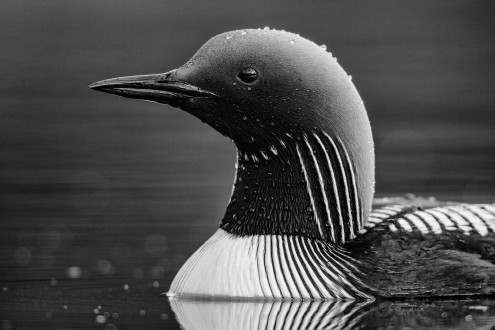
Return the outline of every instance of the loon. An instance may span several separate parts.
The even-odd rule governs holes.
[[[205,43],[189,61],[179,68],[165,73],[114,78],[93,83],[89,88],[121,96],[167,104],[190,113],[233,141],[237,148],[237,168],[232,195],[218,230],[186,262],[173,280],[168,295],[185,298],[268,300],[376,299],[422,297],[489,295],[495,293],[495,204],[442,204],[426,206],[421,203],[391,203],[372,209],[374,190],[374,147],[370,123],[362,100],[350,78],[327,49],[293,33],[265,28],[233,31],[217,35]]]

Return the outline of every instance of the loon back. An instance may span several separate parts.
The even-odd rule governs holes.
[[[170,295],[263,299],[369,299],[377,296],[477,294],[490,292],[494,281],[491,251],[495,237],[493,205],[422,210],[404,205],[389,206],[370,213],[374,189],[374,150],[370,124],[362,101],[350,78],[326,49],[292,33],[265,29],[227,32],[212,38],[182,67],[165,73],[108,79],[89,86],[94,89],[126,97],[149,100],[174,106],[190,113],[232,140],[238,149],[234,189],[219,229],[185,264],[173,280]],[[470,242],[479,238],[475,253]]]

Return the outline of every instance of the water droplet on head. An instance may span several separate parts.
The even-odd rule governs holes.
[[[352,75],[348,75],[349,80],[352,80]]]
[[[324,50],[328,49],[327,48],[327,46],[323,44],[324,45],[320,45],[320,48]]]
[[[262,29],[266,32],[267,32],[271,29],[267,26],[266,26]]]
[[[228,40],[229,40],[234,36],[230,35],[227,35],[226,38]]]
[[[241,33],[242,35],[246,35],[247,33],[247,31],[246,30],[242,30]]]
[[[291,40],[290,41],[291,44],[295,44],[295,40],[293,39]]]

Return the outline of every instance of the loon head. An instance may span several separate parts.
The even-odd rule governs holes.
[[[374,188],[374,153],[370,124],[362,101],[350,78],[326,49],[298,35],[283,31],[260,29],[232,31],[218,35],[206,42],[188,62],[179,68],[165,73],[115,78],[93,83],[90,88],[117,95],[168,104],[190,113],[231,139],[238,148],[238,161],[233,193],[220,227],[229,233],[240,236],[257,235],[297,235],[340,245],[352,238],[362,229],[371,205]]]

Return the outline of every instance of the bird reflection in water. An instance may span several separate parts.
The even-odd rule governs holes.
[[[233,301],[181,300],[177,298],[170,298],[170,303],[178,321],[185,330],[205,329],[319,329],[376,329],[390,327],[397,329],[418,329],[434,327],[436,329],[493,329],[495,322],[495,302],[484,299],[462,300],[417,300],[395,301],[357,301],[353,300],[333,301],[277,301],[273,302]]]
[[[372,302],[360,302],[355,300],[339,301],[279,301],[269,302],[239,301],[235,302],[225,301],[213,301],[181,300],[171,298],[170,303],[178,321],[187,330],[200,329],[281,329],[352,329],[359,328],[360,320],[363,315],[364,307]]]

